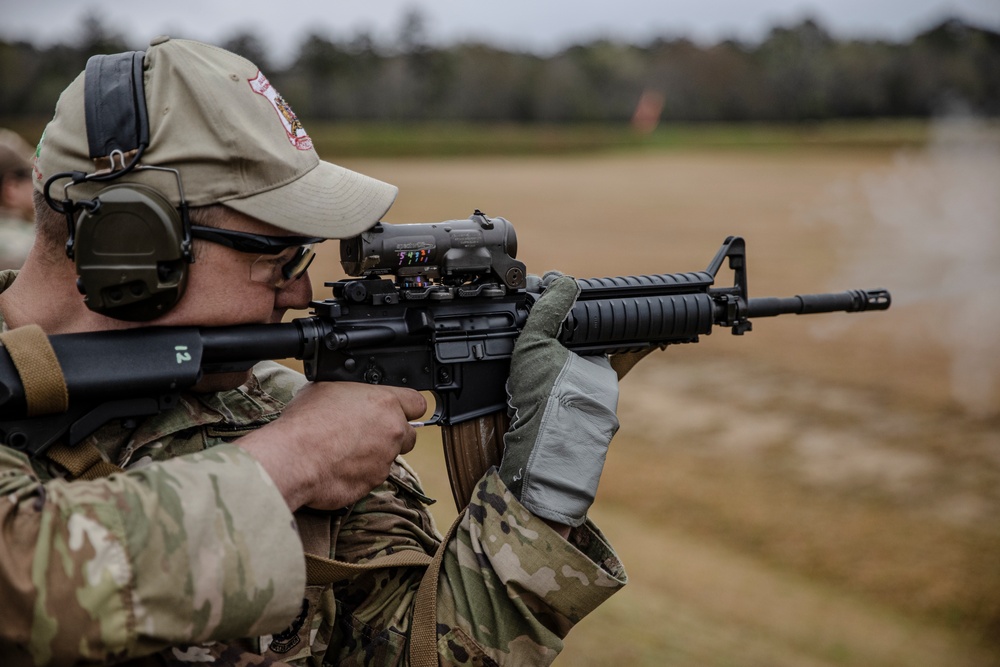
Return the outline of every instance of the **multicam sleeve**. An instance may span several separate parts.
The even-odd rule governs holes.
[[[80,661],[108,662],[151,653],[168,645],[252,635],[281,630],[300,609],[305,582],[303,554],[290,512],[268,476],[254,459],[234,445],[224,445],[97,481],[68,483],[57,479],[42,484],[23,455],[0,446],[0,631],[0,652],[16,664],[59,664]]]
[[[563,647],[563,639],[574,625],[626,584],[627,579],[621,563],[599,530],[589,520],[571,532],[569,540],[564,540],[544,522],[523,507],[493,471],[480,480],[443,561],[438,588],[437,628],[442,664],[550,665]]]
[[[552,662],[562,648],[562,640],[574,625],[626,584],[625,570],[601,533],[589,521],[573,531],[568,542],[522,506],[493,471],[481,480],[446,549],[437,591],[437,647],[442,665],[545,665]],[[360,578],[336,591],[339,613],[331,652],[335,653],[333,662],[340,665],[393,664],[404,657],[420,571],[384,571]],[[340,528],[336,558],[357,562],[407,548],[433,552],[438,543],[425,509],[420,509],[421,492],[405,469],[357,505]]]

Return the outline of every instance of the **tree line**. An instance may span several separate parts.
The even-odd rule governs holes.
[[[988,116],[1000,116],[1000,33],[951,19],[901,42],[873,39],[836,39],[815,20],[775,27],[758,44],[729,40],[703,46],[685,38],[656,38],[642,44],[600,40],[577,44],[550,55],[511,51],[475,41],[437,47],[428,43],[421,14],[408,14],[392,44],[379,44],[367,32],[340,39],[311,33],[299,45],[290,65],[274,66],[267,44],[255,33],[235,34],[218,44],[254,60],[303,118],[331,120],[510,122],[521,123],[630,122],[644,113],[666,121],[795,121],[873,117],[929,117],[958,109]],[[84,21],[81,39],[44,48],[25,41],[0,41],[0,117],[49,116],[61,91],[84,67],[89,55],[140,48],[93,16]]]

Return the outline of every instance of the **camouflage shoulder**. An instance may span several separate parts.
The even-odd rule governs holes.
[[[150,654],[172,644],[257,635],[281,630],[300,608],[305,581],[302,547],[290,512],[265,471],[253,457],[231,444],[209,450],[151,465],[143,469],[88,482],[39,481],[23,458],[0,447],[0,489],[6,502],[0,504],[0,522],[7,528],[10,548],[0,552],[0,589],[11,592],[0,606],[0,656],[9,657],[10,639],[15,636],[36,664],[74,664],[78,661],[103,662]]]

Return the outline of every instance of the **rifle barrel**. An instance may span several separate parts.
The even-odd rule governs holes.
[[[833,312],[857,312],[871,310],[885,310],[890,307],[891,299],[889,292],[883,288],[872,290],[852,290],[836,293],[798,295],[791,297],[774,297],[752,298],[748,300],[747,313],[749,318],[770,317],[785,314],[807,314]]]

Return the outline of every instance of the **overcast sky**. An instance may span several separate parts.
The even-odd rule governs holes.
[[[706,43],[733,36],[748,41],[758,40],[775,24],[788,25],[810,15],[836,35],[905,39],[949,16],[957,16],[978,25],[1000,31],[1000,0],[690,0],[684,3],[671,0],[489,0],[299,0],[291,2],[255,0],[228,2],[212,0],[172,0],[153,2],[143,0],[0,0],[0,35],[44,44],[75,39],[81,16],[96,14],[110,27],[125,33],[132,46],[140,47],[152,37],[161,34],[218,42],[239,31],[249,30],[260,36],[280,63],[310,30],[333,38],[349,36],[364,28],[381,42],[389,42],[398,31],[405,11],[417,7],[426,19],[428,37],[438,44],[473,38],[512,48],[549,52],[572,43],[602,35],[637,41],[656,36],[687,36]]]

